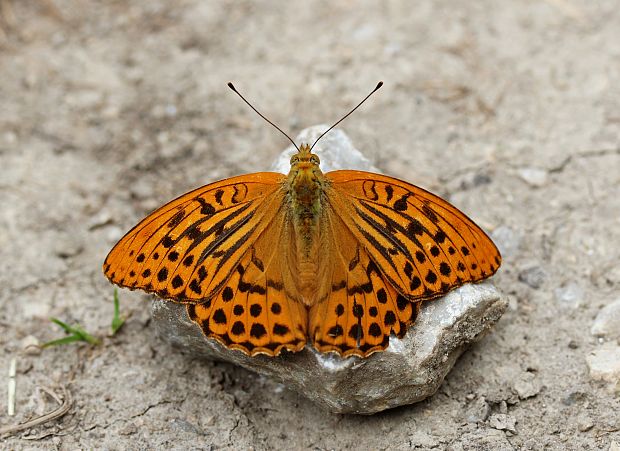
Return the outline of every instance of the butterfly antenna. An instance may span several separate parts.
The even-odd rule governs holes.
[[[361,106],[367,99],[379,89],[383,86],[383,82],[381,80],[372,91],[368,94],[363,100],[343,117],[335,123],[324,132],[317,138],[313,144],[310,149],[311,150],[321,138],[345,119]]]
[[[228,82],[228,87],[234,92],[252,109],[262,118],[279,131],[293,144],[295,148],[299,151],[299,148],[293,140],[284,131],[258,111],[255,107],[246,100],[237,90],[234,86],[232,82]]]

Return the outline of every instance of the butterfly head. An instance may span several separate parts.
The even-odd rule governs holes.
[[[307,144],[302,144],[299,148],[298,152],[292,155],[290,161],[291,166],[291,170],[310,170],[311,172],[315,169],[318,169],[320,162],[318,155],[311,153],[311,147]]]
[[[322,189],[325,181],[324,176],[319,167],[320,161],[319,157],[311,152],[311,147],[307,144],[302,144],[297,153],[293,154],[290,161],[291,167],[288,177],[288,184],[295,211],[300,212],[318,211],[319,203]]]

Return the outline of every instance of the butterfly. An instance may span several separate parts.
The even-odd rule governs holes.
[[[502,263],[499,251],[482,229],[450,203],[413,184],[381,174],[353,170],[321,171],[319,159],[308,144],[302,144],[291,158],[290,173],[261,172],[232,177],[202,187],[181,196],[151,213],[130,231],[112,248],[103,265],[104,275],[115,284],[132,289],[140,289],[186,305],[188,316],[201,328],[205,336],[249,355],[278,356],[283,350],[298,352],[310,342],[318,351],[365,357],[388,348],[391,335],[402,338],[416,319],[423,301],[437,298],[466,283],[480,281],[494,274]]]

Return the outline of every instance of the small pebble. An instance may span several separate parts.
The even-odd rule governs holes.
[[[21,340],[21,348],[25,354],[30,355],[38,355],[41,353],[40,342],[37,338],[31,335],[29,335]]]
[[[75,256],[79,254],[83,251],[84,247],[79,235],[77,234],[65,234],[63,233],[56,237],[54,244],[54,254],[59,257],[64,259],[69,258]]]
[[[88,221],[87,226],[88,229],[91,230],[113,223],[113,218],[110,212],[106,210],[101,210],[98,214],[94,216]]]
[[[508,411],[507,404],[506,400],[502,400],[499,404],[499,409],[501,414],[507,414]]]
[[[489,425],[495,429],[500,430],[504,430],[509,431],[516,434],[516,419],[510,415],[499,413],[501,414],[494,414],[490,417],[489,421]]]
[[[524,181],[529,185],[533,187],[542,187],[547,183],[548,179],[548,173],[545,169],[530,167],[526,167],[524,168],[520,168],[517,172],[520,178]]]
[[[474,402],[468,412],[467,421],[471,423],[475,423],[485,421],[489,416],[491,410],[489,405],[484,397],[480,397]]]
[[[109,242],[116,242],[123,236],[124,232],[120,227],[115,226],[109,228],[106,233],[106,240]]]
[[[520,399],[525,399],[530,398],[537,395],[540,391],[542,387],[540,382],[537,378],[535,374],[530,372],[525,372],[514,382],[513,387],[514,391],[516,392]]]
[[[584,290],[577,282],[568,282],[555,289],[554,292],[555,297],[560,307],[567,309],[573,309],[577,308],[582,304],[584,297]]]
[[[601,347],[593,351],[586,359],[590,372],[590,376],[595,380],[599,380],[609,382],[615,386],[620,379],[620,346],[612,342],[608,342],[603,344]]]
[[[521,271],[518,276],[519,280],[534,289],[539,289],[543,284],[546,278],[546,274],[544,270],[539,266],[532,266]]]
[[[576,391],[568,394],[568,396],[567,396],[562,399],[562,403],[565,405],[569,406],[584,402],[586,402],[588,398],[587,394],[583,392]]]
[[[591,334],[597,336],[601,336],[609,339],[620,338],[620,301],[616,301],[602,308],[597,315],[595,320],[591,328]]]
[[[154,197],[154,187],[152,183],[145,178],[140,178],[131,184],[130,191],[132,196],[138,199],[148,199]]]
[[[133,423],[130,423],[124,427],[120,429],[118,433],[121,435],[126,435],[124,436],[136,434],[138,430],[137,426]]]
[[[580,432],[585,432],[591,429],[594,425],[593,421],[592,420],[589,416],[583,415],[584,416],[579,416],[577,420],[577,427]]]
[[[579,344],[574,340],[570,340],[568,344],[568,346],[569,348],[574,350],[579,348]]]

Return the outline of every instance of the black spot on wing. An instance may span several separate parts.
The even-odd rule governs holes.
[[[267,334],[267,332],[265,328],[262,324],[258,323],[254,323],[251,327],[250,334],[253,337],[259,339],[263,337],[263,336]]]
[[[436,214],[430,207],[430,206],[425,203],[422,207],[422,213],[430,220],[434,223],[437,223],[439,220]]]
[[[343,315],[345,311],[343,304],[340,304],[340,303],[336,306],[335,311],[336,315],[339,317]]]
[[[407,210],[407,200],[410,194],[408,193],[406,194],[405,194],[399,199],[395,202],[393,206],[394,210],[399,211],[403,211]]]
[[[362,187],[364,194],[368,199],[373,201],[377,201],[379,197],[376,190],[376,184],[374,181],[370,180],[366,180],[365,182],[364,180]]]
[[[197,196],[196,200],[200,205],[200,212],[202,215],[209,216],[213,215],[216,211],[216,210],[210,203],[206,202],[203,198]]]
[[[380,327],[378,323],[374,322],[370,325],[369,330],[369,335],[370,335],[374,337],[378,337],[382,335],[382,332]]]
[[[449,276],[451,273],[451,267],[445,262],[441,262],[440,265],[440,273],[445,276]]]
[[[215,198],[216,202],[220,205],[223,205],[222,200],[223,194],[224,196],[224,192],[222,189],[218,189],[215,194]]]
[[[327,335],[331,337],[337,337],[342,336],[344,332],[342,326],[338,325],[335,325],[328,330]]]
[[[176,289],[183,285],[183,279],[179,276],[181,275],[175,275],[172,280],[171,283],[172,287],[175,289]]]
[[[273,332],[274,334],[279,336],[283,336],[289,333],[291,331],[290,330],[287,326],[282,324],[276,323],[273,327]]]
[[[231,329],[231,332],[235,335],[241,335],[245,333],[245,327],[242,321],[236,321],[233,325]]]
[[[169,220],[167,224],[169,228],[173,228],[177,226],[183,219],[185,214],[185,210],[180,210]]]
[[[385,188],[386,196],[387,194],[386,202],[390,202],[393,196],[394,189],[393,188],[391,185],[386,185]]]

